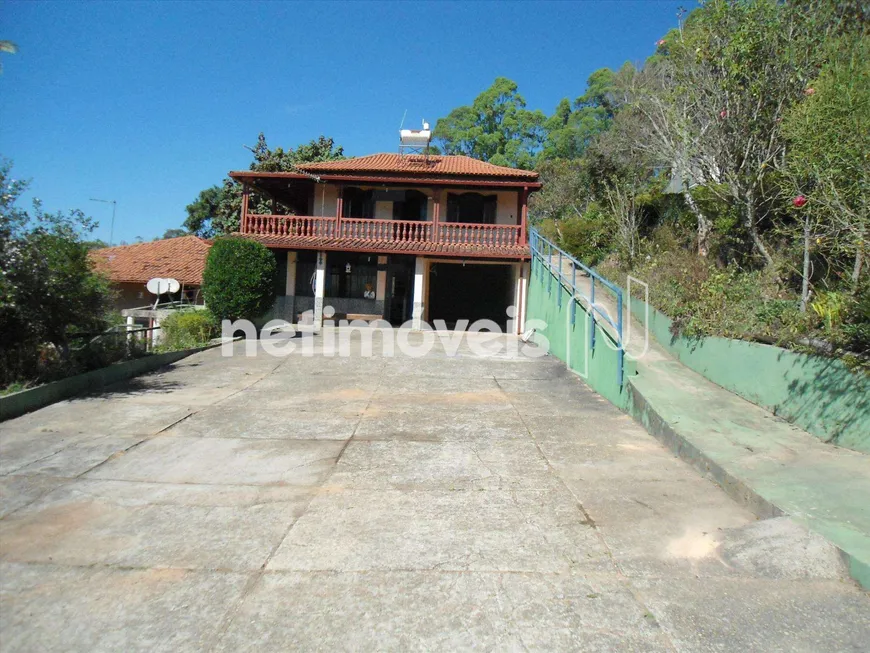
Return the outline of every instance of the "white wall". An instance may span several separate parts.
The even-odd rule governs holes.
[[[331,184],[315,184],[314,188],[315,192],[314,200],[313,215],[319,217],[336,217],[338,190],[336,186]]]
[[[517,213],[517,206],[518,192],[514,191],[501,191],[497,192],[498,200],[496,222],[497,224],[510,225],[518,224]]]
[[[375,219],[390,220],[393,218],[393,201],[377,201],[375,204]]]

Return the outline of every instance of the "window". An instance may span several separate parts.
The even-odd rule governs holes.
[[[343,207],[342,214],[345,217],[358,218],[373,218],[375,205],[372,190],[365,190],[355,187],[346,187],[343,191]]]
[[[400,197],[393,200],[393,220],[410,220],[415,221],[426,220],[428,198],[424,193],[414,190],[408,190],[400,193]]]
[[[327,257],[327,269],[325,293],[327,297],[335,297],[361,299],[373,299],[372,294],[376,288],[377,272],[377,256],[373,255],[357,254],[330,253]]]
[[[497,208],[497,195],[486,196],[473,192],[459,194],[448,194],[447,201],[447,222],[455,222],[485,224],[494,224],[496,220]]]

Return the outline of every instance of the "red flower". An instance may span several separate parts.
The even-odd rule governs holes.
[[[655,43],[659,47],[665,45],[665,40],[663,39],[661,39]]]
[[[724,119],[727,118],[728,114],[727,110],[722,110],[719,115],[720,117],[720,118]]]
[[[808,201],[806,197],[802,195],[798,195],[798,196],[794,198],[792,203],[794,207],[799,208],[803,207]]]

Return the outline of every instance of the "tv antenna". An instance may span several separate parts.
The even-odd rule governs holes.
[[[114,224],[116,212],[117,200],[109,200],[93,198],[90,198],[90,201],[105,203],[109,203],[113,205],[111,222],[110,229],[110,233],[109,246],[113,246],[113,236]]]

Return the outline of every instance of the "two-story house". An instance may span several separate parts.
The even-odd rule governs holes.
[[[317,325],[322,324],[324,306],[331,306],[337,317],[384,319],[396,325],[411,320],[414,328],[441,318],[452,328],[458,320],[490,319],[505,327],[511,305],[516,331],[522,331],[526,285],[529,273],[527,237],[528,196],[541,186],[536,172],[497,166],[464,156],[381,154],[335,161],[300,164],[297,172],[233,171],[229,175],[244,186],[240,234],[260,242],[276,252],[284,293],[278,292],[275,315],[295,323],[307,311]],[[266,215],[249,211],[251,193],[271,199],[271,213]]]

